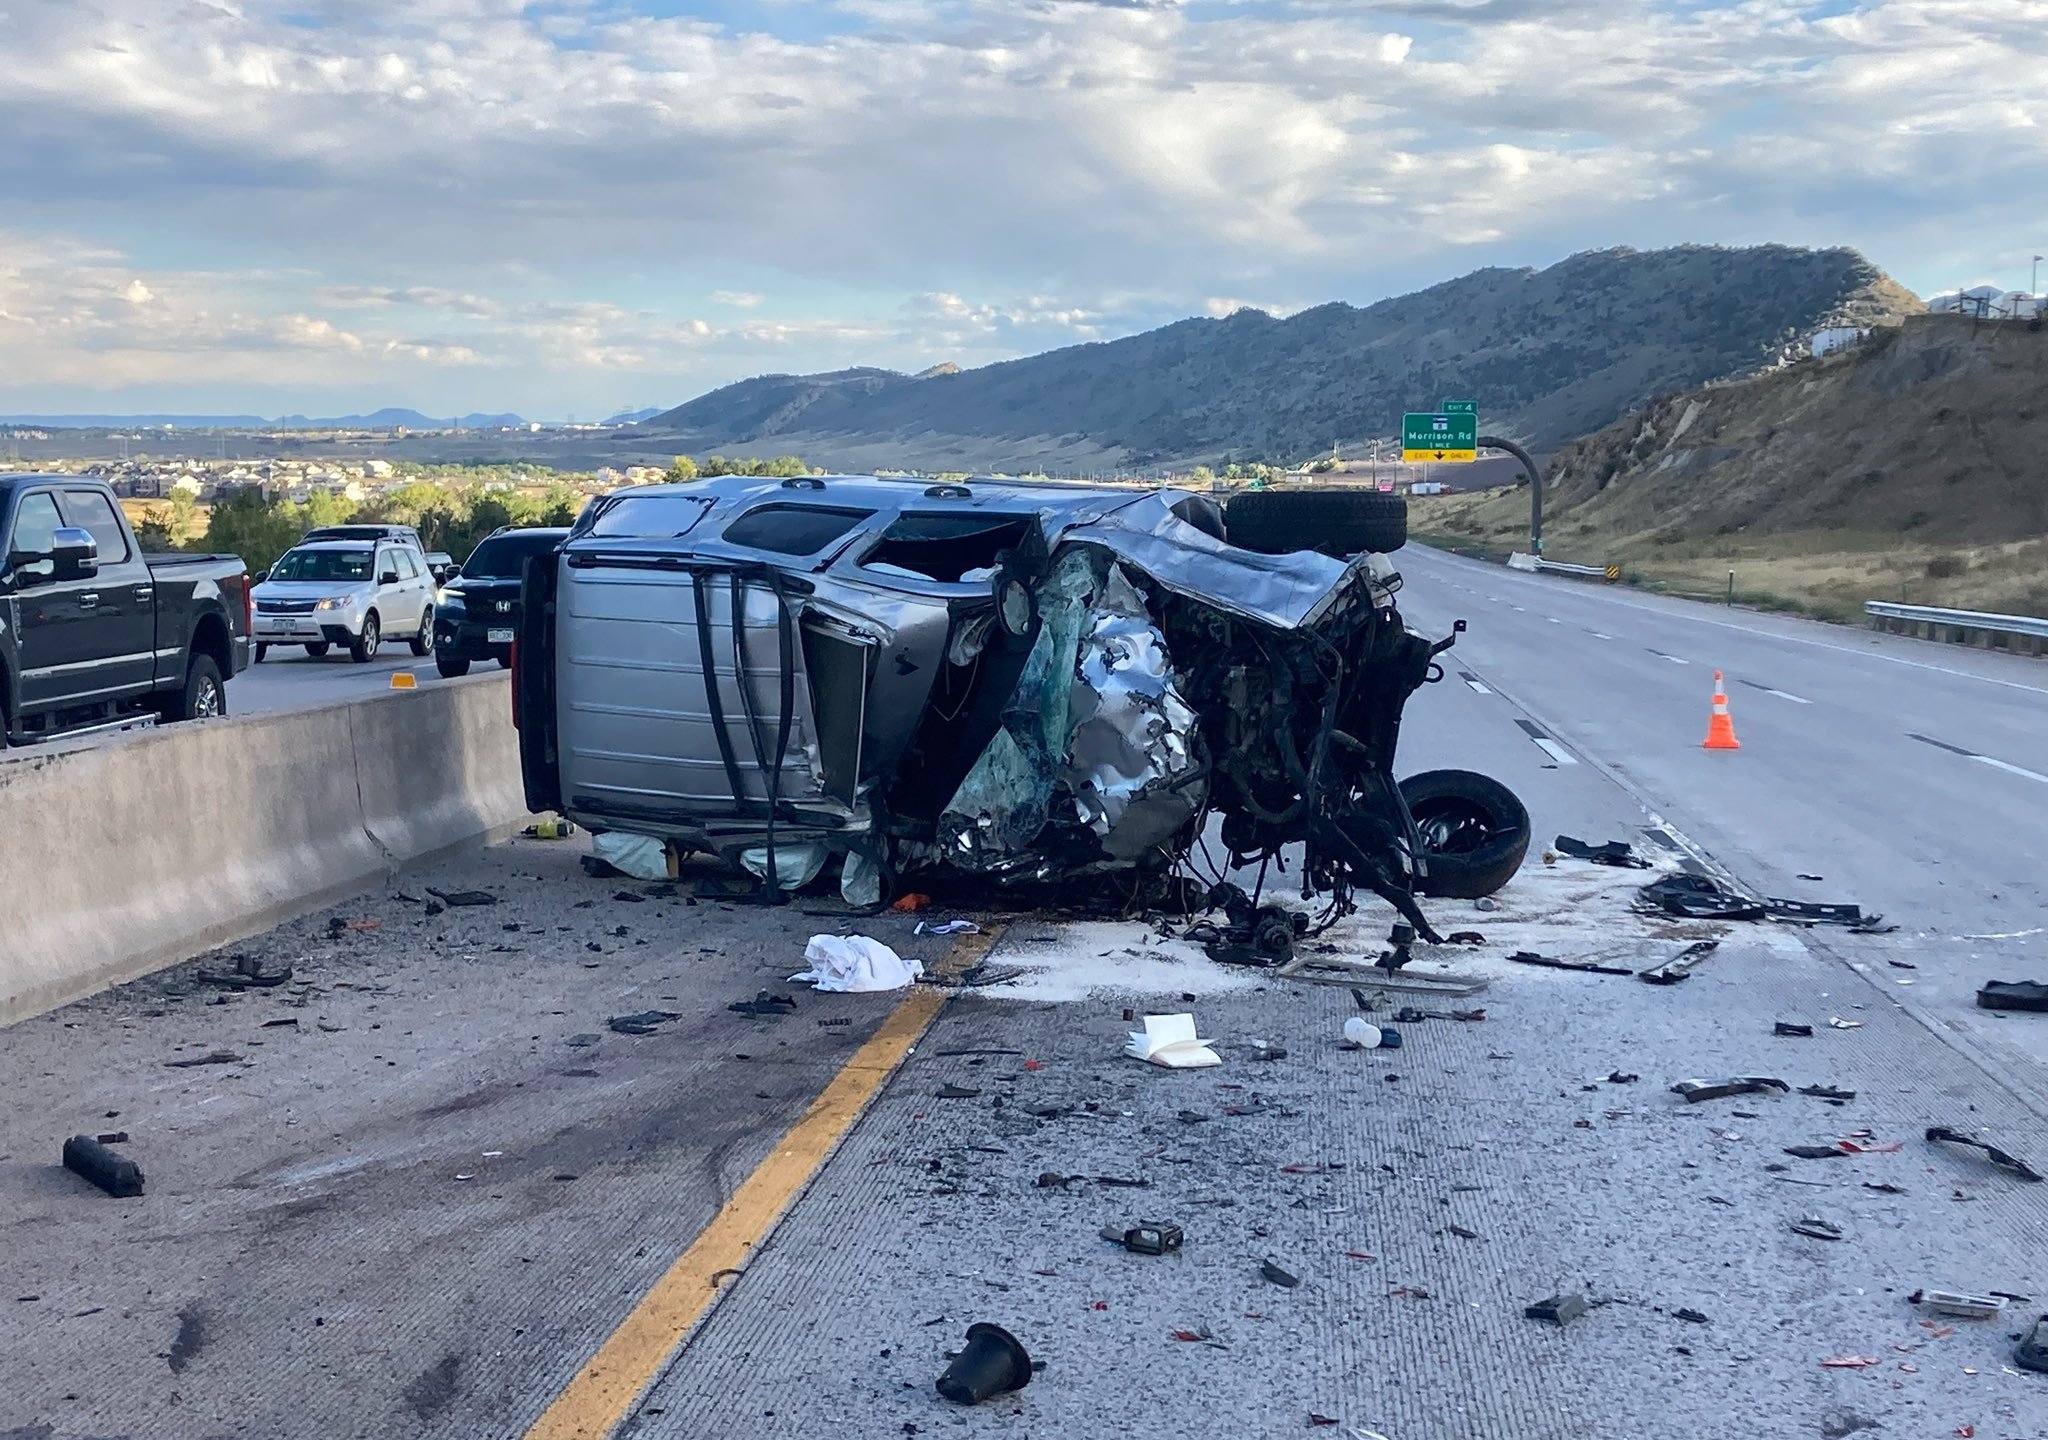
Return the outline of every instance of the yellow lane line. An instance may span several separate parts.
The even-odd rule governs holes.
[[[861,1045],[708,1224],[527,1431],[524,1440],[603,1440],[625,1417],[718,1300],[720,1279],[743,1266],[825,1163],[945,1005],[950,990],[913,985],[868,1040]],[[955,977],[985,955],[1002,933],[994,926],[985,934],[961,937],[933,971],[943,977]]]

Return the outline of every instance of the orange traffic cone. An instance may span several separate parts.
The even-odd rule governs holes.
[[[1714,691],[1709,730],[1702,747],[1712,750],[1735,750],[1741,748],[1733,728],[1721,672],[1717,670],[1714,676]]]

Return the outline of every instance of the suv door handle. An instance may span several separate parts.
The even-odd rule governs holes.
[[[134,593],[134,597],[137,602],[149,602],[153,597],[153,586],[136,586]]]
[[[96,608],[99,603],[100,597],[96,592],[81,593],[77,598],[77,603],[81,609],[89,610]]]

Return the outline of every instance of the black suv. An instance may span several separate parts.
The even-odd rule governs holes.
[[[440,675],[451,678],[466,674],[472,662],[491,659],[509,667],[511,645],[518,626],[521,576],[527,558],[555,550],[570,533],[567,528],[502,528],[483,539],[463,565],[453,570],[439,592],[434,615],[434,657]]]

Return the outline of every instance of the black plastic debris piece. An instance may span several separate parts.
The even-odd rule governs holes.
[[[1986,983],[1979,991],[1977,997],[1977,1007],[1993,1010],[2048,1011],[2048,984],[2040,981],[1995,981]]]
[[[771,1017],[792,1013],[797,1007],[795,998],[791,995],[777,995],[762,989],[752,1000],[732,1003],[727,1008],[730,1012]]]
[[[144,1186],[143,1172],[135,1162],[114,1152],[92,1136],[80,1134],[66,1139],[62,1151],[62,1162],[65,1168],[83,1177],[108,1194],[117,1198],[130,1198],[142,1195]]]
[[[607,861],[595,855],[586,854],[580,857],[580,863],[587,876],[598,879],[627,878],[626,873]]]
[[[1800,1087],[1798,1094],[1827,1100],[1840,1101],[1854,1100],[1858,1093],[1853,1090],[1844,1090],[1828,1085],[1817,1084]]]
[[[1639,1074],[1615,1070],[1607,1078],[1608,1082],[1614,1084],[1628,1084],[1635,1083],[1640,1080]]]
[[[446,892],[427,886],[427,892],[443,902],[447,906],[456,908],[489,906],[498,903],[498,897],[488,891],[470,890]]]
[[[959,1086],[948,1083],[935,1092],[936,1098],[955,1099],[978,1098],[982,1092],[977,1088]]]
[[[274,988],[289,982],[293,976],[292,968],[288,965],[278,972],[267,974],[261,971],[260,962],[247,955],[239,954],[234,956],[235,968],[228,972],[217,972],[201,969],[195,973],[199,983],[237,991],[248,988]]]
[[[1179,1252],[1182,1248],[1184,1237],[1180,1226],[1169,1222],[1141,1221],[1130,1227],[1106,1226],[1100,1231],[1102,1238],[1119,1245],[1131,1253],[1156,1256]]]
[[[1819,874],[1803,873],[1798,873],[1796,878],[1804,881],[1817,882],[1824,881],[1825,877]]]
[[[660,1024],[681,1018],[681,1013],[656,1009],[608,1019],[608,1027],[614,1032],[627,1035],[645,1035],[654,1033]]]
[[[1189,1109],[1182,1109],[1177,1112],[1177,1117],[1183,1124],[1194,1124],[1208,1122],[1212,1117],[1207,1114]]]
[[[2014,1362],[2022,1368],[2041,1373],[2048,1373],[2048,1314],[2038,1319],[2027,1333],[2018,1343],[2014,1352]]]
[[[1733,921],[1763,919],[1765,914],[1764,906],[1722,885],[1709,877],[1688,872],[1677,872],[1647,884],[1638,890],[1638,908],[1651,912],[1684,918]]]
[[[1587,961],[1574,961],[1544,956],[1535,952],[1519,951],[1507,957],[1513,963],[1563,970],[1608,975],[1626,976],[1636,973],[1625,967],[1606,966]]]
[[[958,1403],[971,1405],[997,1394],[1021,1389],[1029,1383],[1035,1369],[1026,1349],[1010,1332],[993,1323],[979,1322],[968,1327],[966,1345],[935,1382],[939,1396]]]
[[[1639,972],[1639,978],[1648,983],[1660,985],[1672,985],[1687,979],[1695,968],[1718,949],[1719,942],[1714,939],[1692,943],[1670,960]]]
[[[1457,1224],[1452,1223],[1447,1225],[1448,1231],[1457,1237],[1470,1240],[1478,1240],[1482,1238],[1479,1232],[1474,1231]]]
[[[1814,1035],[1813,1025],[1779,1021],[1774,1024],[1774,1036],[1785,1037],[1810,1038]]]
[[[1691,1103],[1743,1094],[1777,1092],[1789,1094],[1791,1087],[1785,1081],[1770,1077],[1731,1077],[1725,1080],[1686,1080],[1674,1083],[1669,1089]]]
[[[1096,1183],[1116,1188],[1149,1188],[1150,1183],[1148,1179],[1103,1175],[1093,1177]]]
[[[1902,1187],[1891,1183],[1863,1181],[1863,1188],[1879,1193],[1895,1195],[1899,1195],[1909,1193]]]
[[[1831,1241],[1838,1241],[1843,1237],[1840,1225],[1810,1213],[1791,1223],[1789,1228],[1795,1233],[1813,1238]]]
[[[1626,841],[1615,840],[1594,846],[1570,836],[1559,834],[1553,846],[1560,854],[1598,864],[1622,868],[1650,868],[1650,861],[1639,856]]]
[[[108,1145],[127,1143],[130,1139],[129,1132],[122,1131],[99,1133],[94,1137],[99,1144]]]
[[[1462,945],[1479,946],[1487,943],[1482,932],[1466,930],[1453,932],[1446,936],[1444,943],[1448,945]]]
[[[1920,968],[1914,963],[1895,959],[1888,959],[1886,963],[1889,967],[1907,970],[1916,970]]]
[[[1269,1044],[1262,1044],[1257,1046],[1251,1051],[1250,1058],[1255,1061],[1274,1061],[1285,1059],[1288,1053],[1285,1047]]]
[[[299,1023],[298,1017],[283,1017],[264,1021],[260,1028],[270,1028],[297,1027]]]
[[[1709,1318],[1705,1313],[1695,1309],[1685,1308],[1673,1312],[1673,1318],[1695,1324],[1710,1324]]]
[[[234,1052],[219,1050],[200,1056],[163,1062],[169,1068],[192,1068],[204,1066],[240,1063],[243,1057]]]
[[[1058,1188],[1063,1189],[1069,1182],[1070,1178],[1057,1172],[1047,1171],[1040,1173],[1035,1183],[1036,1188],[1045,1189]]]
[[[1848,1154],[1837,1146],[1803,1144],[1783,1148],[1783,1153],[1802,1159],[1819,1159],[1840,1158]]]
[[[1926,1141],[1953,1144],[1982,1150],[1992,1163],[2012,1171],[2025,1181],[2038,1183],[2045,1178],[2020,1159],[1982,1140],[1974,1138],[1947,1126],[1929,1126],[1925,1132]]]
[[[614,902],[635,904],[646,903],[647,897],[639,893],[626,890],[620,890],[613,893],[611,898]]]
[[[1282,1288],[1295,1288],[1301,1283],[1299,1278],[1276,1264],[1272,1259],[1268,1258],[1262,1264],[1260,1271],[1261,1277],[1267,1282]]]
[[[1582,1294],[1572,1293],[1550,1297],[1525,1307],[1525,1318],[1549,1322],[1562,1326],[1586,1314],[1589,1308],[1586,1298]]]

